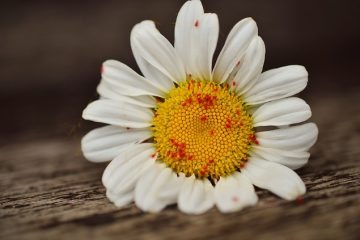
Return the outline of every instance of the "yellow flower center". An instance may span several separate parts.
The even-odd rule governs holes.
[[[193,174],[199,178],[210,178],[214,180],[222,176],[228,175],[238,170],[246,163],[252,143],[256,141],[251,118],[241,98],[227,85],[224,86],[214,82],[188,80],[170,91],[164,101],[157,104],[155,116],[153,120],[153,128],[154,140],[159,160],[163,162],[177,173],[183,172],[188,176]]]

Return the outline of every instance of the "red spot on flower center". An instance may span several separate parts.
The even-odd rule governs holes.
[[[193,100],[192,99],[190,96],[189,98],[185,100],[185,101],[180,104],[183,106],[187,106],[191,104]]]
[[[255,135],[250,135],[249,138],[249,140],[256,144],[257,145],[259,145],[259,141],[257,139]]]
[[[200,120],[204,122],[207,120],[208,120],[208,116],[204,115],[200,117]]]
[[[229,118],[227,118],[225,126],[228,130],[229,129],[232,127],[232,123],[233,124],[231,119]]]
[[[187,156],[186,149],[186,144],[182,142],[180,142],[174,139],[169,139],[170,144],[176,148],[172,151],[167,151],[167,156],[178,160],[186,160],[186,158],[187,158],[190,160],[191,160],[190,157],[192,158],[192,156],[189,156],[188,158]]]

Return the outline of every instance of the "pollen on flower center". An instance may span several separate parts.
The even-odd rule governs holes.
[[[193,174],[198,178],[209,177],[214,180],[222,176],[228,175],[239,169],[246,163],[252,143],[256,141],[253,128],[251,116],[248,113],[244,104],[238,95],[226,85],[224,86],[215,82],[188,80],[170,91],[164,102],[159,102],[157,106],[152,128],[158,157],[162,161],[169,167],[178,173],[182,172],[189,176]]]

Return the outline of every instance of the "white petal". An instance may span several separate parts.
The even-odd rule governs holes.
[[[264,126],[279,126],[293,124],[302,122],[306,120],[311,117],[311,111],[309,105],[303,100],[299,98],[292,97],[290,98],[282,99],[266,103],[259,107],[253,114],[254,124],[255,127]]]
[[[222,178],[216,183],[215,190],[215,198],[216,204],[219,210],[224,213],[237,211],[242,209],[248,206],[252,206],[256,204],[258,199],[253,186],[250,180],[243,174],[237,172],[232,175],[227,177]]]
[[[115,88],[117,87],[112,86],[109,82],[102,79],[100,83],[97,88],[97,91],[102,98],[121,101],[126,102],[128,102],[138,106],[150,108],[154,108],[156,105],[156,99],[153,97],[149,95],[129,96],[124,95]]]
[[[176,203],[177,199],[184,177],[178,177],[170,168],[166,168],[164,164],[156,163],[149,168],[139,180],[136,185],[135,192],[135,201],[136,205],[144,211],[157,212],[161,211],[165,207],[170,204]]]
[[[162,186],[162,190],[158,194],[159,199],[164,200],[165,200],[170,203],[176,203],[178,198],[179,192],[180,194],[181,187],[186,178],[185,175],[186,174],[181,173],[177,174],[172,174],[171,178],[170,176],[167,183]]]
[[[229,77],[229,82],[230,86],[234,87],[235,82],[235,87],[239,95],[241,95],[254,85],[257,81],[262,71],[263,66],[265,58],[265,45],[263,41],[260,37],[255,37],[251,42],[243,58],[240,60],[239,69],[233,78]]]
[[[308,74],[306,70],[303,66],[295,65],[291,65],[293,66],[288,66],[270,70],[262,73],[259,79],[255,85],[245,93],[245,98],[248,104],[259,104],[291,96],[296,94],[303,90],[306,87],[308,79]]]
[[[191,60],[189,62],[187,70],[189,74],[192,74],[195,78],[198,77],[207,80],[212,80],[212,63],[213,55],[215,51],[217,43],[219,32],[219,23],[217,15],[208,13],[202,16],[193,27],[194,30],[191,36],[192,42],[190,53]]]
[[[135,25],[131,33],[131,46],[136,60],[145,77],[149,79],[162,90],[166,92],[173,88],[173,82],[181,82],[186,80],[186,76],[185,69],[181,60],[174,48],[164,36],[162,36],[155,26],[154,22],[150,21],[144,21],[136,25]]]
[[[233,28],[229,34],[227,38],[224,46],[220,53],[214,68],[213,75],[213,79],[218,82],[222,83],[226,81],[234,68],[238,64],[253,38],[257,35],[258,32],[256,24],[254,20],[250,18],[246,18],[237,23]]]
[[[253,150],[256,155],[266,160],[273,162],[279,163],[288,167],[292,169],[296,169],[300,168],[306,164],[307,164],[310,154],[309,152],[302,151],[300,152],[296,151],[292,151],[282,150],[270,148],[266,148],[258,146],[254,146]]]
[[[266,189],[283,198],[287,200],[293,200],[304,194],[306,191],[305,185],[299,176],[292,170],[282,165],[268,161],[267,161],[254,157],[253,156],[242,170],[250,179],[252,183],[256,186],[260,188]]]
[[[163,202],[156,198],[156,191],[159,191],[161,186],[156,186],[155,189],[151,189],[152,186],[155,185],[155,182],[158,176],[160,176],[163,169],[166,169],[164,164],[155,163],[145,172],[143,176],[141,176],[135,187],[135,203],[138,207],[144,211],[154,212],[158,212],[162,210],[166,206]],[[158,180],[157,185],[161,184]],[[162,180],[162,178],[159,179]],[[166,180],[166,176],[165,177]]]
[[[150,109],[137,106],[126,102],[104,99],[92,102],[88,105],[83,112],[82,116],[84,119],[123,127],[136,128],[145,128],[151,126],[151,121],[154,115]]]
[[[105,170],[102,177],[103,184],[106,186],[108,182],[112,175],[116,172],[117,168],[122,166],[138,155],[142,152],[147,151],[150,149],[152,149],[155,151],[154,147],[152,143],[143,143],[141,144],[135,144],[130,146],[121,153],[121,156],[118,156],[115,162],[115,159],[109,163],[109,164]]]
[[[110,163],[106,168],[103,175],[102,180],[105,187],[112,192],[116,194],[126,193],[133,190],[137,181],[150,166],[154,164],[155,159],[151,156],[155,151],[152,144],[138,144],[130,147],[119,156],[112,161]]]
[[[207,179],[201,180],[202,179],[197,179],[193,176],[186,178],[181,188],[178,200],[178,206],[181,211],[188,214],[201,214],[205,212],[214,206],[215,201],[214,196],[214,188],[211,184]]]
[[[150,129],[128,129],[120,127],[114,126],[106,126],[104,127],[98,128],[91,131],[86,135],[82,138],[81,145],[82,150],[84,155],[89,161],[96,162],[102,162],[111,160],[117,156],[125,149],[130,145],[141,142],[147,139],[151,138],[152,134]]]
[[[187,72],[191,69],[192,53],[191,55],[192,47],[194,26],[195,24],[204,14],[203,7],[200,0],[194,0],[185,2],[179,12],[176,20],[175,29],[175,35],[174,44],[176,49],[184,64]]]
[[[178,16],[175,28],[175,48],[184,62],[187,74],[191,74],[195,78],[211,80],[212,74],[212,60],[214,52],[215,51],[219,32],[219,22],[216,14],[204,14],[201,3],[200,1],[188,1],[181,9]]]
[[[297,151],[308,151],[311,146],[316,142],[318,134],[318,129],[315,123],[307,123],[301,125],[283,128],[269,131],[259,132],[256,133],[257,140],[259,141],[261,147],[268,148],[273,148],[282,150]]]
[[[164,97],[166,92],[162,91],[148,80],[139,75],[134,71],[130,68],[124,64],[115,60],[108,60],[103,63],[102,81],[106,82],[107,86],[115,90],[122,95],[135,96],[146,95],[150,95]]]
[[[114,203],[114,205],[120,208],[125,206],[132,202],[134,198],[134,193],[133,191],[125,192],[127,193],[116,194],[109,190],[107,190],[106,193],[107,198],[112,202]]]

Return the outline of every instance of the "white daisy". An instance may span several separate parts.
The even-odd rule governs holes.
[[[305,184],[293,170],[304,166],[309,158],[309,149],[317,140],[318,130],[314,123],[298,124],[311,117],[311,109],[302,99],[291,96],[300,92],[307,86],[308,74],[304,67],[295,65],[278,68],[261,73],[265,55],[264,41],[258,36],[257,26],[253,19],[247,18],[237,23],[230,32],[214,66],[212,62],[219,34],[219,26],[217,14],[204,13],[200,0],[193,0],[185,3],[178,14],[175,27],[175,47],[156,29],[153,21],[144,21],[136,25],[131,32],[131,45],[133,53],[144,77],[138,74],[122,63],[110,59],[103,64],[102,79],[97,90],[101,97],[87,106],[82,118],[110,125],[91,131],[82,140],[82,149],[85,157],[92,162],[112,161],[106,168],[102,179],[109,199],[119,208],[133,201],[142,211],[157,212],[169,205],[177,203],[178,208],[183,212],[191,214],[201,214],[216,205],[221,212],[231,212],[256,204],[258,200],[253,185],[268,190],[286,200],[294,200],[306,192]]]

